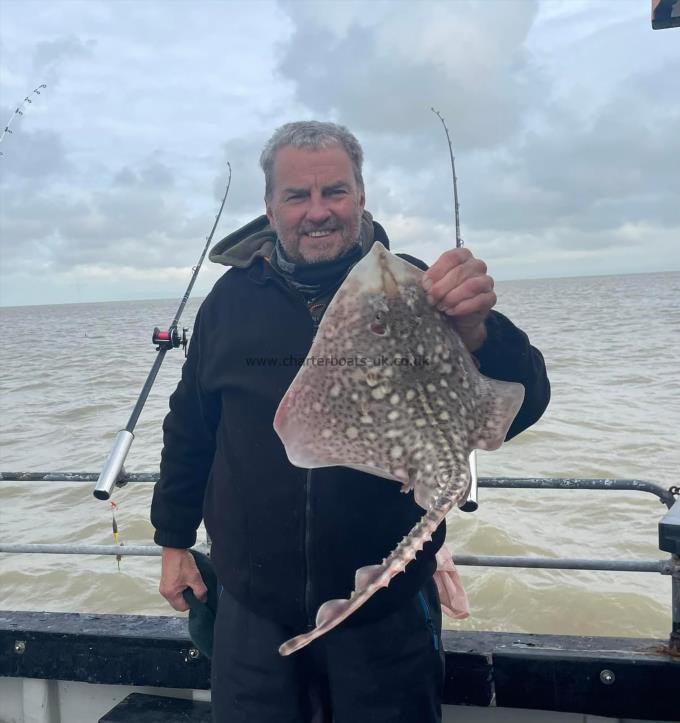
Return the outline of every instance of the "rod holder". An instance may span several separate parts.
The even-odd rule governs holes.
[[[469,458],[469,463],[471,480],[470,489],[467,500],[463,504],[459,505],[459,510],[466,512],[475,512],[478,508],[478,479],[477,474],[476,451],[473,450]]]
[[[102,500],[108,500],[115,485],[120,482],[123,472],[123,466],[128,453],[134,438],[133,434],[126,430],[120,430],[117,435],[112,449],[100,474],[95,488],[93,493],[96,498]]]

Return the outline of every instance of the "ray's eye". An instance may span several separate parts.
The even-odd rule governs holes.
[[[378,335],[385,335],[387,326],[386,319],[386,315],[381,311],[377,311],[370,325],[370,328],[372,332]]]

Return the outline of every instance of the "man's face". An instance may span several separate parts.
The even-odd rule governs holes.
[[[335,259],[340,256],[357,240],[365,201],[364,194],[355,180],[350,159],[340,145],[318,150],[301,149],[287,146],[276,152],[273,168],[273,190],[266,209],[269,221],[276,232],[289,259],[294,262],[313,263]]]

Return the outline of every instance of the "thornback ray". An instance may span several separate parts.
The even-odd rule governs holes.
[[[492,380],[480,374],[473,358],[446,316],[429,304],[421,284],[422,271],[375,242],[368,254],[353,268],[327,308],[307,358],[280,403],[273,423],[291,463],[302,468],[345,466],[399,482],[403,493],[413,492],[416,502],[426,513],[383,561],[356,570],[355,588],[348,599],[328,600],[318,610],[315,628],[280,645],[279,653],[289,655],[338,625],[405,568],[427,542],[452,507],[465,499],[470,485],[469,456],[473,449],[494,450],[501,446],[525,396],[522,384]]]

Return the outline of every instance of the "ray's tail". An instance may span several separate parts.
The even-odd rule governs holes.
[[[355,576],[355,588],[348,599],[340,599],[330,600],[321,605],[317,613],[316,626],[313,630],[290,639],[280,646],[279,653],[284,656],[295,652],[332,629],[348,617],[381,588],[389,585],[391,578],[402,572],[408,564],[431,538],[433,533],[445,518],[455,502],[450,497],[442,495],[436,499],[430,508],[381,564],[372,565],[359,568]]]

